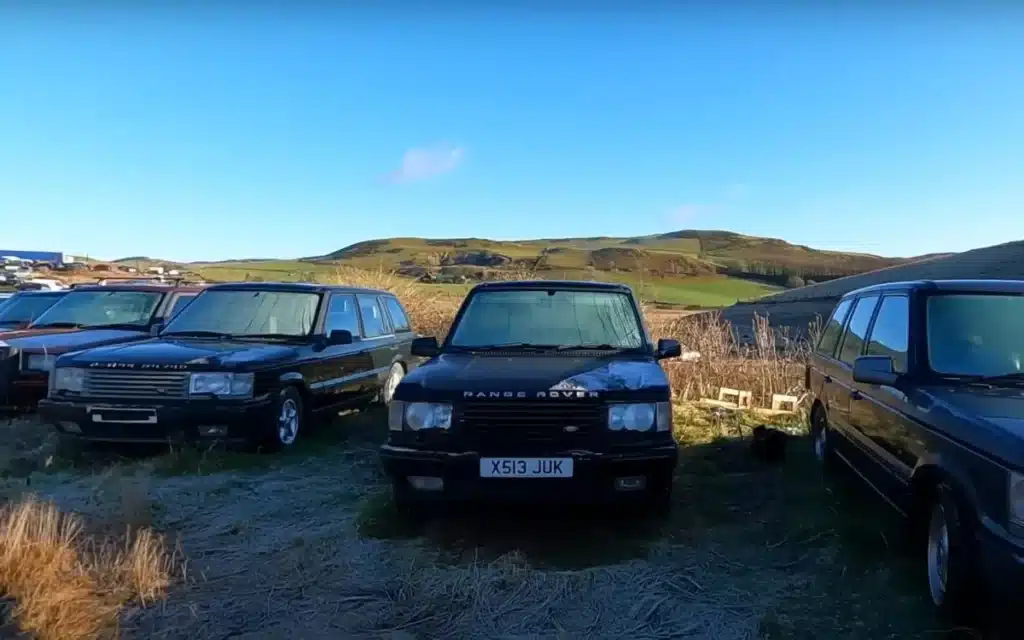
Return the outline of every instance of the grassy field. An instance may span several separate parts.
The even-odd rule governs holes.
[[[766,406],[773,393],[799,393],[806,345],[783,340],[762,320],[750,328],[758,340],[749,348],[737,344],[732,330],[711,313],[689,317],[650,315],[654,336],[675,337],[703,354],[699,362],[666,362],[676,401],[674,432],[680,447],[673,512],[666,518],[563,510],[478,509],[424,521],[400,519],[388,499],[387,482],[375,454],[386,433],[386,419],[380,409],[343,416],[281,456],[256,456],[211,448],[124,454],[60,448],[49,430],[32,419],[7,422],[0,433],[0,487],[7,508],[0,513],[0,590],[7,598],[8,631],[21,630],[43,639],[127,637],[201,640],[232,637],[333,639],[338,638],[530,637],[571,638],[861,639],[958,637],[935,620],[925,604],[918,563],[901,548],[901,524],[861,486],[840,476],[823,477],[810,457],[802,413],[775,423],[792,434],[785,462],[771,466],[749,453],[753,415],[702,410],[691,403],[724,385],[753,391],[757,406]],[[385,273],[344,270],[334,276],[352,284],[390,289],[403,298],[418,331],[443,337],[460,297]]]
[[[646,276],[630,272],[615,272],[574,269],[550,269],[532,272],[530,276],[550,279],[595,280],[622,282],[631,286],[641,295],[654,301],[687,307],[716,308],[728,306],[738,301],[753,299],[783,290],[781,288],[744,279],[714,275],[696,277]],[[273,261],[196,264],[191,267],[197,274],[210,281],[241,281],[259,278],[265,281],[305,281],[338,282],[339,269],[344,274],[346,267],[335,264],[279,260]],[[470,284],[431,284],[426,286],[440,291],[463,296]]]

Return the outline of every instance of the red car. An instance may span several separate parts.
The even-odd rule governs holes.
[[[50,371],[57,356],[67,352],[107,345],[148,339],[163,323],[183,308],[203,289],[199,286],[178,286],[118,283],[106,285],[79,286],[67,291],[60,300],[24,329],[0,334],[0,413],[9,414],[34,410],[39,400],[46,395]]]
[[[67,294],[68,290],[58,291],[29,291],[19,292],[4,301],[0,301],[0,334],[26,327],[30,324],[40,315],[45,312]]]

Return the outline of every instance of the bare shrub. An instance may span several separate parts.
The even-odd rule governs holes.
[[[0,592],[14,600],[12,616],[21,630],[44,640],[73,638],[90,639],[116,636],[118,615],[126,605],[144,604],[162,596],[171,582],[173,558],[167,551],[162,538],[148,529],[127,530],[123,536],[98,538],[86,534],[84,524],[77,516],[63,513],[54,505],[29,497],[0,509]]]

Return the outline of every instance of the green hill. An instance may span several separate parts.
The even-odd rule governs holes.
[[[820,282],[906,263],[907,259],[818,250],[777,239],[748,236],[725,231],[686,230],[663,234],[632,237],[559,238],[515,241],[501,241],[478,238],[435,239],[403,237],[362,241],[324,255],[292,260],[242,260],[188,265],[191,269],[212,280],[321,280],[334,278],[339,267],[346,266],[368,269],[381,269],[442,286],[463,286],[481,280],[526,276],[554,279],[608,280],[624,282],[638,288],[645,297],[664,303],[702,307],[719,307],[773,293],[799,280]]]

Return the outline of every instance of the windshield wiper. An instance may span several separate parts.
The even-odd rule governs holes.
[[[40,324],[36,324],[31,327],[33,328],[79,328],[85,326],[80,323],[70,322],[52,322],[50,323]]]
[[[493,345],[470,346],[462,347],[456,347],[472,351],[491,351],[514,350],[520,349],[529,350],[539,350],[544,351],[557,349],[559,345],[549,344],[537,344],[520,342],[508,343]]]
[[[973,381],[984,382],[1024,382],[1024,372],[1011,372],[1007,373],[992,375],[978,376],[972,379]]]
[[[605,343],[603,344],[567,344],[558,346],[556,350],[559,351],[566,351],[579,350],[583,351],[590,350],[621,350],[624,348]]]
[[[989,375],[944,375],[943,378],[948,380],[970,384],[982,384],[989,385],[1003,383],[1011,383],[1024,384],[1024,372],[1009,372],[1009,373]]]
[[[88,329],[122,329],[142,331],[146,331],[147,327],[144,325],[136,323],[100,323],[102,324],[79,325],[81,328]]]
[[[292,334],[278,333],[263,333],[259,334],[232,334],[230,337],[234,339],[270,339],[293,340],[303,340],[306,336]]]
[[[202,330],[191,330],[187,331],[166,331],[159,334],[161,337],[168,336],[206,337],[223,338],[228,338],[232,337],[230,334],[222,332]]]

